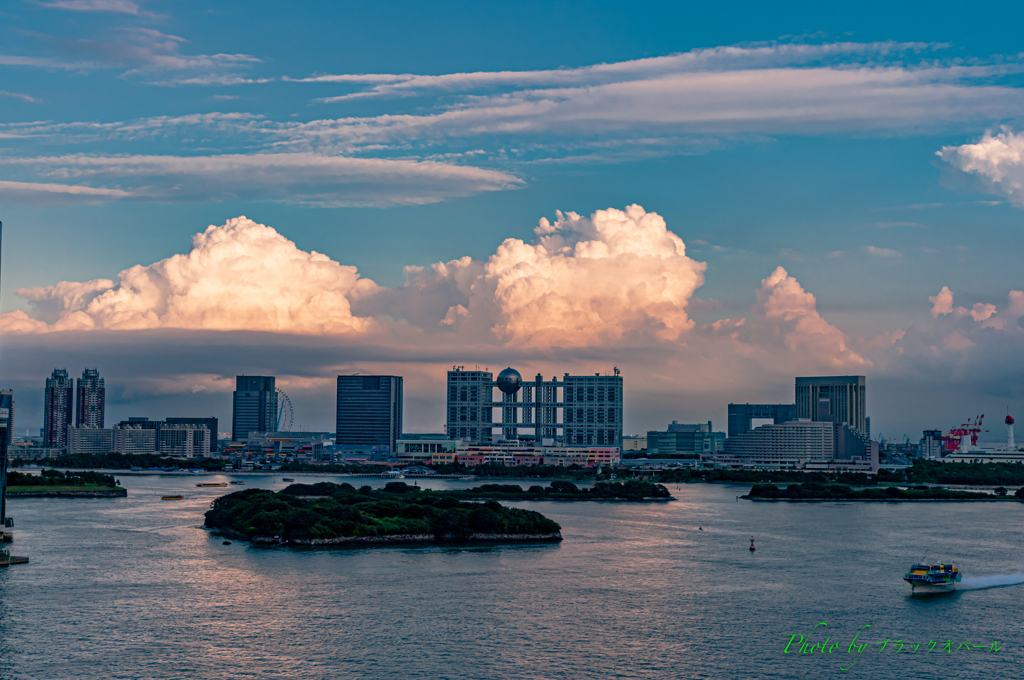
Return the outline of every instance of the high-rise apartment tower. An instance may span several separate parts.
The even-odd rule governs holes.
[[[72,424],[73,396],[74,398],[73,381],[69,377],[66,369],[55,369],[47,380],[44,395],[44,426],[43,431],[44,447],[53,448],[65,448],[67,444],[67,428]]]
[[[84,369],[82,377],[77,380],[77,397],[75,426],[81,428],[103,428],[105,415],[105,392],[104,379],[100,378],[97,369]]]

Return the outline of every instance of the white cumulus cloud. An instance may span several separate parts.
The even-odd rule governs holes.
[[[933,305],[931,313],[934,318],[938,318],[941,315],[949,314],[953,312],[953,292],[946,286],[944,286],[936,296],[930,296],[928,299]]]
[[[405,355],[436,351],[442,347],[501,347],[503,352],[581,348],[600,352],[637,347],[699,362],[729,362],[742,355],[761,366],[857,368],[871,363],[851,348],[844,333],[821,317],[814,297],[781,267],[762,281],[750,319],[726,319],[695,330],[689,310],[713,308],[694,295],[703,282],[706,265],[687,256],[685,244],[660,215],[633,204],[623,209],[597,210],[588,217],[571,212],[558,212],[555,220],[540,219],[531,242],[507,238],[486,261],[464,257],[428,267],[406,267],[404,285],[389,290],[359,276],[357,270],[318,253],[302,251],[275,230],[240,216],[194,236],[192,250],[147,266],[135,265],[113,278],[18,290],[17,294],[29,302],[30,312],[18,311],[0,316],[0,332],[21,334],[66,331],[169,329],[270,331],[285,334],[346,336],[346,342],[368,343]]]
[[[19,290],[17,294],[28,300],[41,320],[34,322],[23,312],[3,315],[0,330],[8,332],[108,329],[123,330],[173,328],[228,330],[243,329],[308,334],[336,334],[359,333],[369,330],[374,321],[352,315],[350,299],[375,292],[377,285],[359,276],[355,267],[341,265],[320,253],[302,251],[272,228],[239,216],[220,226],[212,226],[194,237],[192,250],[147,266],[137,265],[120,273],[117,283],[104,279],[81,283],[62,282],[54,286]]]
[[[494,333],[507,341],[517,343],[568,346],[586,346],[619,339],[630,333],[645,331],[661,339],[673,340],[693,325],[685,310],[694,291],[703,283],[706,264],[687,258],[683,241],[666,227],[665,219],[634,204],[623,210],[612,209],[596,211],[590,218],[560,211],[554,224],[543,218],[535,230],[535,241],[530,245],[518,239],[507,239],[487,263],[484,276],[493,292],[498,318]]]
[[[986,134],[978,143],[944,147],[936,153],[945,161],[961,171],[978,176],[990,189],[994,194],[1005,196],[1013,205],[1024,209],[1024,133],[1015,133],[1005,127],[999,134]]]
[[[754,308],[755,326],[764,326],[763,322],[757,325],[757,316],[771,322],[772,329],[781,333],[786,347],[793,352],[804,352],[837,368],[871,365],[870,361],[849,349],[846,336],[841,330],[826,321],[817,310],[815,296],[803,288],[781,265],[768,277],[762,280],[762,285],[757,294],[757,304]]]

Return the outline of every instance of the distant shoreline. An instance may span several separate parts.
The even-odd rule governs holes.
[[[836,502],[843,503],[847,502],[860,503],[866,502],[887,503],[915,503],[948,502],[1024,502],[1020,499],[1011,496],[986,498],[862,498],[771,498],[755,497],[744,495],[739,498],[757,502],[779,502],[802,503]]]
[[[70,488],[54,489],[47,489],[43,487],[8,487],[7,497],[11,499],[16,498],[114,498],[127,497],[127,489],[120,487],[113,489],[74,489]],[[32,490],[17,490],[19,489],[34,489]]]

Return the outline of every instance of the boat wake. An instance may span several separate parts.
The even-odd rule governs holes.
[[[1020,573],[1014,574],[1004,574],[972,578],[964,577],[961,582],[957,587],[958,590],[977,590],[1010,586],[1019,585],[1024,585],[1024,574]]]

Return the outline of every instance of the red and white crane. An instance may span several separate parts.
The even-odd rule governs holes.
[[[944,449],[950,452],[962,451],[965,443],[964,439],[969,437],[971,446],[976,447],[980,432],[988,432],[982,429],[982,424],[984,417],[984,413],[974,418],[973,423],[970,418],[964,423],[957,427],[951,428],[948,434],[943,436],[943,445]]]

